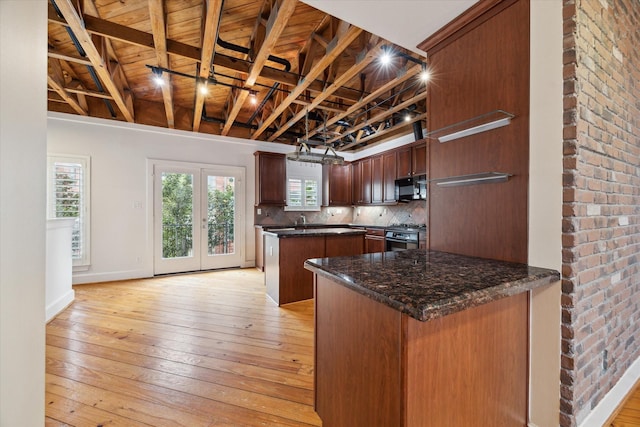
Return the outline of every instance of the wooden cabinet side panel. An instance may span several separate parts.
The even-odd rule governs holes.
[[[304,260],[311,258],[320,258],[324,257],[325,251],[325,237],[301,237],[299,238],[281,238],[279,243],[280,249],[279,265],[280,273],[279,277],[280,281],[279,286],[279,305],[313,298],[313,274],[304,268]]]
[[[315,407],[325,427],[352,426],[399,426],[401,417],[400,332],[401,314],[394,310],[322,277],[317,277],[315,304],[315,362]]]
[[[413,427],[468,426],[489,427],[525,426],[527,422],[528,322],[528,293],[522,293],[515,296],[502,299],[428,322],[422,322],[406,317],[406,354],[407,362],[405,374],[406,394],[406,425]]]
[[[346,235],[344,236],[326,236],[325,245],[325,257],[332,257],[356,255],[362,254],[364,250],[364,235]]]
[[[431,249],[516,262],[527,262],[528,181],[529,167],[529,0],[519,0],[471,31],[430,56],[430,68],[441,77],[438,85],[433,85],[428,94],[430,131],[438,129],[500,109],[516,115],[508,126],[443,143],[429,141],[428,175],[430,180],[475,173],[502,172],[513,175],[508,182],[445,188],[434,184],[429,185],[429,243]]]

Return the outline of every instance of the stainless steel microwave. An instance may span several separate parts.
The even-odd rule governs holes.
[[[399,179],[395,181],[395,199],[400,202],[406,202],[414,200],[426,200],[426,175],[421,175],[419,176]]]

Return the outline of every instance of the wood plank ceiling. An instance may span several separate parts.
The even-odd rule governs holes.
[[[297,0],[50,0],[48,34],[48,110],[198,132],[293,144],[300,138],[332,146],[338,151],[354,151],[412,132],[414,122],[425,126],[425,82],[419,77],[426,66],[423,58]],[[380,57],[385,51],[393,54],[390,65],[381,64]]]

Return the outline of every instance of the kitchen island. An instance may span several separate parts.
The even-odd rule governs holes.
[[[364,236],[366,230],[342,227],[323,227],[325,228],[283,229],[272,229],[263,232],[264,236],[264,258],[265,280],[267,295],[279,305],[300,301],[313,298],[313,274],[304,268],[304,261],[310,258],[327,257],[335,257],[362,254],[364,249]]]
[[[528,294],[531,289],[556,282],[560,279],[559,272],[524,265],[424,250],[409,250],[347,257],[306,260],[305,267],[315,274],[315,406],[326,427],[350,425],[366,426],[525,426],[527,422],[529,331]]]

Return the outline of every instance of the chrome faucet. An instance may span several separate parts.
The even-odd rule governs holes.
[[[304,214],[300,214],[300,218],[302,222],[302,225],[306,225],[306,218]]]

